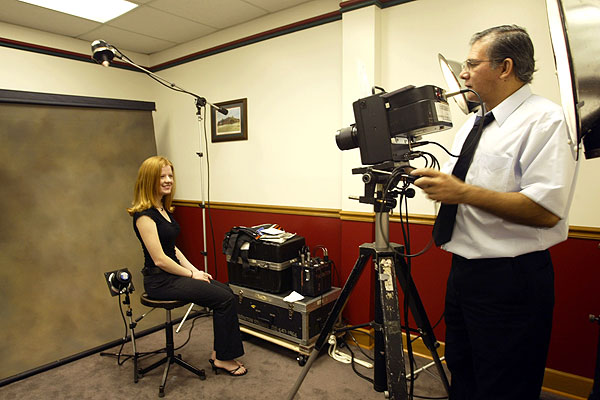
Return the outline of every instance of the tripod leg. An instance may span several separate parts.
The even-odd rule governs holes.
[[[377,273],[374,284],[375,291],[374,302],[374,345],[374,351],[373,358],[374,362],[373,385],[374,390],[378,392],[384,392],[387,388],[386,364],[385,343],[384,333],[382,328],[384,325],[383,308],[380,294],[381,290],[381,283],[379,279],[379,273]]]
[[[287,399],[292,400],[298,391],[312,364],[320,352],[324,344],[326,343],[329,336],[333,330],[333,327],[345,305],[364,268],[364,267],[370,256],[364,252],[361,247],[361,253],[347,280],[324,325],[307,362],[304,366],[299,376],[292,389],[289,393]]]
[[[400,319],[399,306],[396,283],[394,263],[394,257],[391,253],[390,255],[381,257],[378,256],[376,262],[377,264],[378,294],[380,301],[383,319],[383,331],[385,350],[385,362],[388,393],[388,398],[396,400],[403,400],[408,398],[404,360],[402,336],[402,328]]]
[[[138,360],[139,355],[137,351],[135,339],[135,324],[132,318],[132,311],[130,307],[128,312],[130,327],[131,338],[133,354],[132,359],[133,357],[133,373],[134,383],[137,383],[139,379]]]
[[[396,276],[405,295],[408,299],[409,307],[421,334],[422,340],[430,352],[443,385],[447,394],[449,394],[450,385],[440,358],[437,352],[439,345],[435,337],[433,330],[414,282],[408,273],[408,266],[403,258],[396,253],[396,261],[395,265],[396,269]],[[403,251],[403,246],[395,245],[399,248],[395,251]],[[410,336],[407,334],[407,340],[410,340]]]

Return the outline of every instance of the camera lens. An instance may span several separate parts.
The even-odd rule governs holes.
[[[356,148],[359,146],[357,138],[357,134],[355,126],[351,126],[344,128],[340,129],[336,135],[336,144],[340,150],[348,150]]]

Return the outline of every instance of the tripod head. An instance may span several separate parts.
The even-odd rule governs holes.
[[[352,174],[362,174],[362,180],[365,185],[364,195],[359,197],[350,197],[362,203],[373,204],[375,213],[387,213],[396,207],[397,203],[396,197],[402,194],[410,198],[414,197],[415,193],[414,189],[408,187],[409,184],[415,181],[418,177],[408,174],[412,168],[407,162],[388,161],[383,163],[367,167],[353,168]],[[399,189],[397,187],[402,180],[404,183],[403,187]]]

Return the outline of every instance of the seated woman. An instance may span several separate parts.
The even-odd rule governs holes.
[[[143,270],[145,291],[150,298],[161,300],[181,300],[207,307],[213,310],[213,322],[214,344],[212,353],[209,361],[215,373],[222,369],[233,376],[243,376],[249,371],[236,358],[241,357],[244,353],[238,321],[236,306],[237,299],[227,285],[212,279],[211,275],[199,270],[190,263],[175,244],[180,228],[173,216],[172,201],[175,189],[174,169],[172,163],[164,157],[155,156],[147,159],[141,164],[135,186],[132,207],[127,210],[133,218],[133,228],[142,246],[145,261]]]

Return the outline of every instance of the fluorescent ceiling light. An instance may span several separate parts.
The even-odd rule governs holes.
[[[76,16],[103,23],[119,16],[138,6],[138,5],[125,0],[18,0],[23,2],[35,5]]]

